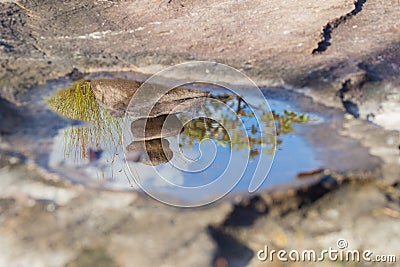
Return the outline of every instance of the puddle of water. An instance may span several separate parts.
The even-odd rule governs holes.
[[[294,180],[297,172],[318,168],[322,164],[316,157],[312,149],[297,132],[304,124],[316,122],[319,118],[309,114],[301,114],[288,103],[277,100],[268,100],[274,119],[269,112],[262,113],[261,121],[256,120],[251,108],[240,98],[221,90],[206,97],[200,94],[192,98],[190,104],[185,106],[174,102],[165,102],[158,111],[155,107],[152,118],[122,117],[121,109],[125,109],[128,103],[127,96],[114,91],[113,80],[96,82],[81,82],[59,92],[47,100],[49,108],[66,117],[82,121],[86,124],[62,129],[55,138],[53,149],[50,155],[49,167],[73,179],[79,177],[112,189],[130,189],[135,186],[134,178],[139,179],[141,183],[146,183],[153,189],[169,194],[168,182],[186,187],[201,186],[212,182],[224,172],[229,164],[232,175],[242,172],[241,167],[243,161],[250,160],[242,178],[232,191],[239,192],[247,192],[251,178],[261,156],[263,164],[269,164],[274,161],[268,177],[260,189]],[[168,183],[160,183],[154,174],[155,169]],[[104,97],[99,90],[98,83],[104,88],[108,88],[109,93]],[[202,112],[194,115],[191,108],[200,105]],[[277,130],[277,151],[273,149],[275,131],[274,124]],[[213,190],[210,194],[218,194],[218,185]],[[262,136],[259,130],[261,126],[267,134]],[[223,120],[206,119],[211,115]],[[166,109],[170,115],[162,114]]]

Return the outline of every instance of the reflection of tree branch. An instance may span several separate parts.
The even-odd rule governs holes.
[[[218,122],[208,118],[201,118],[202,123],[200,125],[198,120],[191,120],[185,127],[185,133],[189,139],[187,141],[190,146],[196,141],[200,141],[207,137],[215,139],[220,144],[226,143],[231,145],[232,149],[239,150],[245,148],[250,149],[250,157],[258,156],[259,152],[258,147],[276,143],[279,146],[282,142],[280,135],[289,133],[293,131],[292,123],[306,123],[309,118],[305,115],[300,115],[293,112],[285,111],[282,114],[265,112],[260,116],[260,121],[252,122],[254,115],[253,111],[245,101],[238,96],[226,95],[221,95],[214,97],[218,100],[232,108],[235,107],[237,116],[232,117],[222,111],[222,121]],[[219,103],[212,102],[209,106],[203,105],[204,114],[212,114],[213,110],[218,110],[221,108]],[[246,127],[247,136],[242,136],[240,129],[242,123],[253,123]],[[259,123],[266,124],[261,127],[266,127],[265,136],[261,137],[261,131],[258,130],[260,127]],[[274,123],[276,127],[277,140],[274,139],[273,128]],[[229,137],[229,135],[225,128],[232,129],[233,136]],[[273,153],[273,146],[265,153]],[[257,109],[263,111],[262,106]]]
[[[236,113],[239,115],[241,110],[241,98],[238,98],[237,111]]]

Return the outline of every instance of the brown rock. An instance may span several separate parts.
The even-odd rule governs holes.
[[[122,79],[118,78],[119,79],[96,79],[91,81],[91,87],[96,99],[105,104],[108,109],[117,110],[124,110],[128,106],[129,102],[136,90],[140,87],[141,83],[135,81]]]
[[[145,104],[142,106],[138,106],[134,107],[134,106],[128,108],[127,112],[130,118],[134,119],[147,118],[154,118],[162,115],[169,114],[179,113],[187,111],[192,111],[194,112],[200,109],[206,98],[204,97],[197,97],[189,99],[177,99],[179,100],[170,99],[170,101],[164,101],[161,98],[159,102],[153,106],[147,102],[142,102]]]
[[[163,115],[158,117],[145,119],[141,119],[131,122],[131,130],[133,137],[135,141],[141,141],[146,140],[157,139],[170,136],[178,135],[183,129],[183,125],[179,119],[175,115],[171,114],[172,115]]]
[[[101,103],[105,104],[106,108],[114,115],[118,117],[122,116],[127,108],[130,116],[136,119],[140,118],[155,117],[160,115],[181,112],[189,109],[198,107],[203,102],[197,98],[203,99],[209,94],[206,92],[192,89],[180,88],[175,88],[169,91],[159,99],[153,101],[152,96],[153,98],[158,91],[165,89],[160,85],[147,85],[142,89],[148,91],[148,93],[138,95],[133,104],[128,107],[129,104],[132,98],[142,84],[142,83],[131,80],[118,78],[116,79],[97,79],[91,81],[91,86],[95,96]]]
[[[126,148],[128,152],[137,152],[142,153],[142,157],[141,162],[147,165],[153,166],[157,166],[168,162],[172,159],[173,153],[169,146],[169,141],[165,139],[161,138],[159,139],[155,139],[147,141],[135,141],[130,144]]]

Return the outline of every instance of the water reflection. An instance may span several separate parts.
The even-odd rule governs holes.
[[[131,128],[132,138],[136,141],[149,140],[178,135],[183,131],[183,125],[176,115],[171,114],[169,115],[161,115],[157,117],[153,118],[141,119],[134,120],[131,124]]]
[[[128,145],[126,149],[129,154],[133,152],[138,154],[135,155],[138,155],[137,160],[132,161],[140,162],[147,165],[152,166],[156,166],[167,163],[171,160],[173,156],[173,152],[170,148],[170,144],[169,141],[163,138],[158,138],[160,139],[156,139],[144,141],[134,141]]]
[[[286,111],[261,114],[259,122],[255,119],[253,110],[262,110],[264,107],[250,107],[238,96],[225,93],[211,95],[201,91],[182,88],[178,88],[163,96],[149,114],[143,114],[147,104],[144,98],[141,106],[129,107],[127,103],[141,83],[119,79],[113,80],[102,79],[90,81],[81,81],[59,92],[48,100],[49,107],[63,116],[89,123],[83,127],[75,127],[64,129],[63,140],[59,139],[57,146],[63,146],[62,156],[57,148],[53,151],[52,164],[54,168],[66,167],[78,169],[82,168],[86,175],[93,178],[103,178],[103,182],[110,186],[127,187],[126,178],[130,179],[126,161],[140,179],[154,180],[149,168],[156,167],[157,171],[164,173],[165,179],[187,186],[197,186],[212,181],[226,166],[232,151],[236,151],[238,159],[248,157],[255,159],[260,156],[260,150],[271,156],[275,152],[273,128],[276,125],[278,148],[282,145],[283,136],[292,132],[294,124],[305,123],[309,120],[308,116]],[[99,158],[89,157],[92,152],[103,152]],[[121,119],[126,109],[130,115],[128,120]],[[260,127],[264,127],[266,135],[261,134]],[[217,120],[208,118],[216,115],[221,119]],[[248,172],[257,167],[250,164]],[[229,107],[232,112],[228,112],[225,107]],[[245,131],[240,129],[244,125]]]
[[[58,92],[56,95],[47,100],[49,108],[65,117],[89,123],[89,127],[85,126],[81,127],[73,127],[64,131],[64,141],[63,150],[65,158],[74,158],[76,162],[84,158],[89,158],[89,149],[102,150],[109,149],[113,149],[121,143],[122,134],[121,123],[122,120],[117,117],[113,116],[100,105],[93,92],[91,86],[91,82],[87,81],[83,81],[77,83],[66,89]]]
[[[168,162],[172,159],[173,153],[170,147],[170,142],[164,138],[177,135],[183,131],[183,125],[179,119],[173,114],[169,115],[163,115],[153,118],[134,120],[131,124],[131,136],[133,140],[126,148],[127,158],[134,162],[141,162],[147,165],[153,166],[157,166]]]

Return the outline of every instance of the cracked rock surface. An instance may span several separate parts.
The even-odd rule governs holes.
[[[255,254],[267,244],[272,248],[323,249],[334,246],[339,238],[345,238],[352,249],[369,249],[379,254],[400,254],[400,179],[399,136],[400,124],[400,3],[396,0],[360,0],[355,3],[349,0],[269,1],[255,0],[199,1],[74,0],[68,1],[23,0],[0,2],[0,251],[0,266],[265,266],[266,262],[259,262]],[[13,146],[25,146],[26,125],[34,125],[38,136],[52,136],[64,122],[56,121],[52,132],[39,131],[53,117],[40,110],[27,108],[23,96],[27,93],[34,95],[34,86],[59,78],[77,79],[93,73],[133,71],[143,74],[151,74],[167,66],[189,60],[210,60],[228,64],[241,70],[263,87],[274,87],[278,91],[292,90],[310,97],[314,102],[343,111],[345,119],[334,127],[343,137],[356,139],[372,157],[379,158],[380,166],[376,171],[334,173],[326,174],[320,183],[303,188],[260,193],[254,196],[222,202],[201,209],[183,210],[162,205],[140,194],[97,190],[62,180],[35,165],[29,157],[29,150],[46,148],[50,145],[30,139],[26,154],[13,151]],[[325,48],[313,53],[324,40],[330,43]],[[331,266],[329,261],[314,266]],[[343,153],[351,153],[351,148],[343,148]],[[287,266],[275,261],[272,266]],[[337,141],[336,147],[344,147]]]

